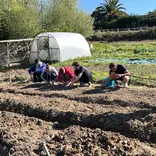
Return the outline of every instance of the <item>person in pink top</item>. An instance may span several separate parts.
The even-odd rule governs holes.
[[[73,70],[68,67],[62,67],[59,69],[58,78],[58,82],[63,85],[65,85],[69,83],[73,78],[74,76],[74,72],[72,71]]]

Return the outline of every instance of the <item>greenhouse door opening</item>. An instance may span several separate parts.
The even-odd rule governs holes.
[[[60,51],[57,43],[55,38],[46,36],[39,36],[37,40],[37,50],[38,48],[37,54],[38,58],[43,61],[49,61],[53,63],[55,62],[59,62],[60,60]]]

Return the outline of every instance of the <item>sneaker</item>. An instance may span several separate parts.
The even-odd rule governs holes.
[[[43,81],[39,83],[44,84],[47,82]]]
[[[83,87],[84,85],[84,83],[82,82],[80,82],[79,87]]]
[[[127,88],[128,87],[128,83],[126,83],[128,82],[124,83],[124,87]]]
[[[50,81],[48,82],[50,85],[54,85],[54,81]]]
[[[90,81],[88,84],[89,89],[90,88],[92,87],[92,83]]]

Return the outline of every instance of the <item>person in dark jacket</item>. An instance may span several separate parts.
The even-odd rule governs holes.
[[[35,65],[31,67],[28,71],[28,72],[30,75],[31,80],[34,82],[41,82],[42,81],[41,74],[45,69],[46,68],[46,64],[45,63],[40,61],[37,59],[35,59]]]
[[[80,86],[84,86],[84,84],[88,84],[89,87],[93,86],[92,85],[91,81],[92,79],[91,73],[88,68],[84,67],[85,66],[80,66],[78,62],[73,62],[72,67],[73,65],[74,71],[74,76],[72,80],[70,80],[72,81],[68,83],[67,86],[73,86],[74,83],[78,81],[80,82]]]

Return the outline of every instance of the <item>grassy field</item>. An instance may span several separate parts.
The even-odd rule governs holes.
[[[156,42],[154,41],[148,41],[144,42],[142,41],[140,42],[114,42],[110,43],[104,42],[93,42],[92,57],[86,57],[73,60],[66,61],[56,64],[56,66],[71,66],[71,65],[73,61],[77,61],[82,65],[86,66],[92,71],[93,75],[93,80],[96,82],[101,80],[105,77],[108,76],[108,64],[111,62],[94,62],[94,60],[111,59],[155,59],[156,61]],[[133,64],[123,63],[119,61],[118,63],[124,64],[129,70],[133,75],[133,79],[132,84],[136,85],[155,86],[156,82],[156,65],[144,64]]]

